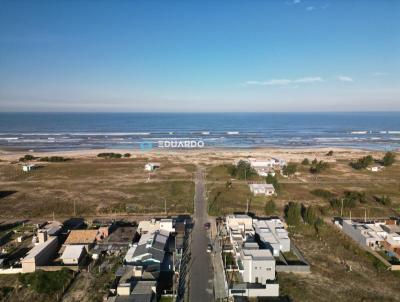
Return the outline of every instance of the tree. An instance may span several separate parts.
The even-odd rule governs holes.
[[[296,226],[300,224],[301,220],[301,208],[299,204],[295,202],[289,202],[289,204],[287,205],[285,213],[286,219],[287,224],[292,226]]]
[[[390,197],[386,195],[384,195],[380,197],[376,196],[374,196],[374,199],[379,203],[385,206],[390,206],[392,202]]]
[[[240,160],[237,165],[234,169],[230,168],[231,176],[236,177],[239,179],[248,179],[258,174],[256,172],[251,166],[250,163],[246,162],[247,161]]]
[[[359,170],[367,168],[370,165],[374,162],[373,156],[369,155],[358,159],[356,162],[351,162],[350,165],[353,168]]]
[[[315,161],[313,161],[313,163],[311,167],[310,168],[310,173],[315,174],[316,174],[320,173],[325,170],[329,167],[329,164],[326,162],[320,161],[315,163]]]
[[[274,200],[271,199],[266,202],[265,209],[265,213],[266,215],[270,215],[274,214],[276,209],[276,205],[274,201]]]
[[[306,158],[300,163],[303,165],[309,165],[310,163],[308,158]]]
[[[395,161],[395,157],[396,157],[395,153],[391,152],[386,152],[386,153],[382,160],[382,164],[385,166],[389,166],[393,164]]]
[[[312,165],[316,165],[318,162],[319,161],[315,158],[312,162]]]
[[[313,207],[311,206],[310,206],[306,208],[305,209],[303,212],[303,218],[304,222],[310,225],[314,225],[317,219],[317,216]]]
[[[335,153],[331,150],[325,155],[329,156],[333,156],[333,153]]]
[[[130,158],[131,156],[131,154],[129,153],[125,153],[124,156],[126,158]]]
[[[284,166],[282,171],[284,175],[290,176],[295,174],[297,171],[297,164],[293,163],[288,163],[288,165]]]
[[[280,185],[278,180],[277,177],[272,175],[273,174],[268,174],[266,178],[266,182],[267,184],[271,184],[273,185],[275,190],[278,191],[280,190]]]
[[[26,156],[20,158],[19,161],[26,161],[33,160],[36,158],[32,155],[29,154],[25,155]]]

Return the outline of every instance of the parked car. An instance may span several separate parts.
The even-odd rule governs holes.
[[[211,225],[208,221],[207,223],[204,224],[204,228],[207,230],[210,229]]]
[[[213,249],[212,245],[210,244],[208,244],[207,249],[207,253],[211,253]]]

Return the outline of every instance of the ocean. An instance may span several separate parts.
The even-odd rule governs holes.
[[[363,113],[0,113],[0,148],[16,148],[32,150],[65,150],[107,148],[137,149],[150,142],[195,140],[204,142],[204,148],[239,148],[272,147],[302,148],[307,147],[351,147],[375,150],[391,150],[400,149],[400,112],[365,112]]]

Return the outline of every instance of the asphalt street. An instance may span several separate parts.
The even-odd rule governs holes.
[[[210,254],[207,251],[207,246],[209,242],[207,231],[204,227],[204,223],[208,222],[207,209],[207,204],[205,198],[205,193],[204,170],[199,167],[196,173],[195,184],[194,213],[194,227],[192,231],[191,249],[192,257],[192,261],[189,274],[189,302],[201,302],[212,301],[214,300],[213,289],[213,273]]]

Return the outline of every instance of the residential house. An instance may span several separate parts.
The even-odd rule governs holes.
[[[145,166],[145,170],[148,171],[153,171],[159,168],[160,168],[161,164],[160,163],[150,162],[152,163],[147,163]]]
[[[38,234],[44,234],[39,236],[39,244],[33,247],[21,261],[22,267],[22,273],[30,273],[35,271],[38,265],[39,266],[47,265],[52,258],[56,254],[58,247],[58,241],[57,237],[47,237],[47,234],[44,232]]]
[[[250,191],[255,195],[261,195],[270,196],[275,195],[275,189],[273,185],[271,184],[249,184]]]
[[[98,235],[98,230],[71,230],[64,244],[65,245],[84,245],[87,251],[89,251],[94,245],[97,239],[96,239]]]
[[[66,265],[78,265],[83,258],[86,254],[86,249],[84,245],[67,245],[61,257],[62,262]]]

